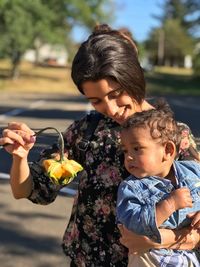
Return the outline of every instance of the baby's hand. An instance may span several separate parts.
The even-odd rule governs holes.
[[[186,216],[192,220],[191,225],[192,228],[195,229],[199,229],[200,231],[200,211],[192,213],[191,213]]]
[[[171,205],[173,205],[174,209],[175,210],[182,209],[188,207],[192,207],[192,199],[189,188],[184,187],[182,188],[177,189],[173,191],[172,191],[168,199],[169,200]]]

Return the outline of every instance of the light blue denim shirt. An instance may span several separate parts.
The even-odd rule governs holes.
[[[117,209],[117,222],[125,225],[128,229],[133,231],[138,234],[145,235],[157,242],[161,244],[161,237],[156,222],[156,212],[155,205],[161,200],[167,198],[171,191],[175,189],[175,188],[169,180],[157,177],[147,177],[140,179],[133,176],[130,176],[121,183],[118,190]],[[178,229],[190,224],[190,220],[185,216],[189,213],[200,210],[200,164],[194,161],[174,161],[174,168],[178,186],[176,188],[185,187],[189,187],[193,201],[193,208],[186,208],[178,210],[171,215],[159,228]]]

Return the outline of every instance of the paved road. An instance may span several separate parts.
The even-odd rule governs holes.
[[[2,179],[9,170],[11,162],[11,157],[1,149],[0,152],[0,173],[0,200],[1,213],[0,220],[0,267],[53,267],[57,266],[62,267],[69,267],[69,259],[64,256],[61,247],[61,242],[64,230],[68,222],[74,197],[65,193],[58,196],[54,203],[47,206],[34,205],[30,202],[26,200],[15,200],[12,196],[8,180]],[[22,94],[24,95],[1,93],[0,121],[0,129],[6,126],[9,121],[20,121],[28,123],[33,128],[41,128],[49,126],[53,126],[58,128],[61,132],[74,120],[82,116],[88,108],[87,102],[81,97],[76,97],[69,95],[48,95]],[[39,137],[35,146],[30,155],[30,160],[36,159],[40,150],[50,143],[51,143],[58,137],[53,133]],[[76,186],[72,183],[67,189],[71,192]]]
[[[0,198],[1,200],[0,205],[1,209],[0,224],[0,267],[7,267],[69,267],[69,259],[62,253],[61,242],[64,230],[69,219],[73,198],[67,195],[59,195],[55,201],[55,202],[47,206],[34,205],[30,202],[26,200],[17,200],[13,199],[8,182],[8,180],[0,180]]]
[[[69,267],[69,262],[63,254],[60,245],[63,233],[67,223],[72,205],[73,197],[67,194],[59,195],[55,202],[51,205],[45,206],[34,205],[26,200],[14,200],[10,191],[10,187],[7,180],[0,179],[0,205],[1,209],[0,224],[0,266],[5,267],[53,267],[57,266],[62,267]],[[49,126],[53,126],[58,128],[61,132],[75,119],[77,119],[83,115],[89,107],[88,103],[81,97],[75,97],[71,95],[21,94],[8,94],[5,92],[1,94],[0,121],[0,128],[4,128],[9,121],[22,121],[28,123],[31,128],[41,128]],[[200,125],[199,121],[200,101],[200,97],[191,97],[168,97],[168,100],[176,114],[177,119],[188,123],[197,137],[200,137]],[[38,139],[37,143],[30,155],[30,160],[35,159],[42,148],[52,142],[57,138],[55,134],[51,133]],[[10,167],[11,157],[1,149],[0,154],[0,172],[4,173],[8,173]]]
[[[8,95],[6,92],[1,93],[0,120],[0,132],[9,122],[14,121],[19,121],[27,123],[30,127],[37,130],[42,128],[49,127],[56,127],[58,130],[63,131],[71,124],[73,120],[77,119],[84,115],[90,107],[85,99],[81,96],[76,96],[64,94],[23,94],[9,93]],[[54,130],[45,136],[43,136],[38,138],[36,145],[30,154],[30,160],[37,158],[39,151],[46,145],[47,145],[57,138]],[[10,167],[10,159],[9,155],[5,155],[4,151],[0,151],[0,157],[6,159],[0,162],[0,172],[8,172]]]

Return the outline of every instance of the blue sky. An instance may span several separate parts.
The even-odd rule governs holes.
[[[145,40],[151,28],[159,25],[158,21],[152,17],[152,13],[153,14],[159,15],[162,11],[158,4],[163,3],[163,0],[115,0],[116,6],[115,21],[110,25],[116,28],[127,27],[132,33],[135,39],[140,42]],[[88,35],[88,33],[82,29],[78,29],[76,28],[73,34],[76,41],[83,41]]]
[[[116,13],[116,20],[114,24],[113,25],[117,27],[122,27],[124,26],[130,29],[134,37],[137,41],[144,41],[148,34],[151,28],[159,25],[159,21],[152,17],[152,14],[157,15],[161,14],[162,11],[159,5],[159,4],[163,3],[163,0],[116,0],[118,7],[118,9]]]

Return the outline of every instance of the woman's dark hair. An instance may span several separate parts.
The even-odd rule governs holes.
[[[103,25],[96,26],[93,32],[86,41],[82,43],[76,54],[72,64],[72,71],[71,75],[73,80],[79,90],[83,95],[82,84],[86,81],[96,81],[107,78],[119,83],[122,88],[140,104],[145,97],[145,83],[144,74],[138,60],[137,48],[132,38],[126,34],[126,33],[111,29],[107,24],[101,24]]]

